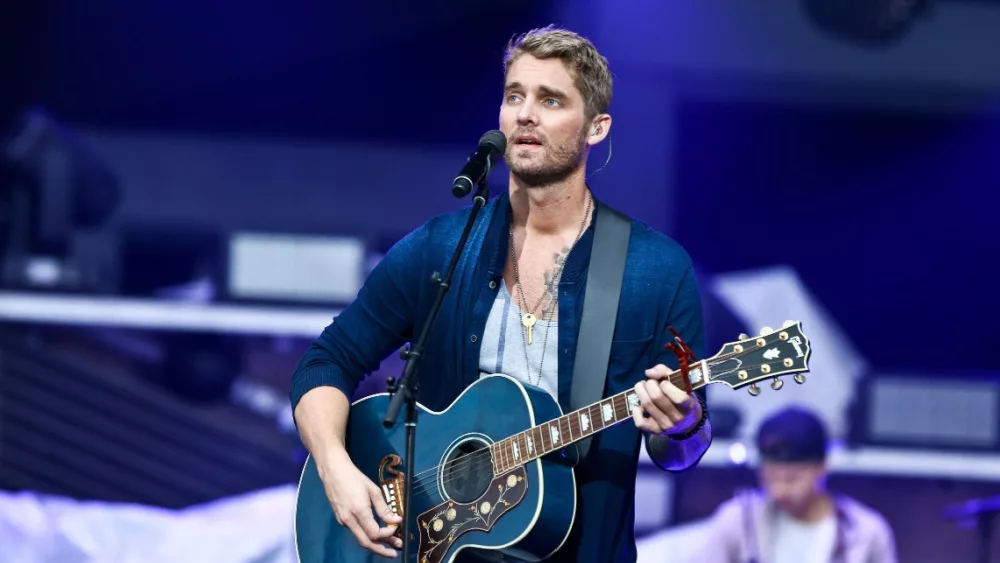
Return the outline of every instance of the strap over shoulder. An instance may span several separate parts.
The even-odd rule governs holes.
[[[576,410],[598,402],[603,398],[609,361],[611,342],[613,337],[632,224],[631,218],[597,200],[598,218],[595,225],[595,235],[588,270],[585,294],[575,358],[571,392],[570,409]],[[580,460],[587,456],[592,437],[576,442]]]

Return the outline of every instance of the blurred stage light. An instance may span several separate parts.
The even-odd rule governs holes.
[[[731,445],[729,449],[729,457],[733,464],[742,465],[746,463],[747,459],[747,451],[745,447],[742,443],[736,442]]]
[[[0,261],[3,265],[3,285],[10,287],[39,287],[79,289],[84,285],[99,285],[102,275],[87,270],[93,265],[75,255],[79,249],[75,246],[81,231],[95,231],[104,225],[119,204],[121,193],[118,179],[113,170],[43,110],[34,109],[25,113],[4,140],[0,158]]]
[[[832,33],[841,38],[867,45],[883,45],[897,41],[909,31],[912,23],[928,9],[931,0],[805,0],[806,11],[812,20],[822,29]]]

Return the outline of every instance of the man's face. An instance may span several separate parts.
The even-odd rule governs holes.
[[[585,116],[585,103],[572,77],[563,62],[557,58],[539,59],[523,53],[508,69],[505,85],[504,98],[499,117],[500,130],[507,136],[508,142],[504,159],[511,172],[528,186],[542,186],[563,180],[583,163],[586,152],[586,140],[589,128]]]
[[[797,463],[765,461],[761,464],[760,474],[761,484],[778,507],[791,515],[800,516],[809,508],[810,502],[823,489],[826,472],[825,465],[817,462],[801,462]]]

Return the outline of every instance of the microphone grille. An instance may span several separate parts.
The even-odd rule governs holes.
[[[507,140],[505,135],[500,130],[492,130],[487,132],[479,139],[479,146],[488,145],[494,148],[495,152],[501,154],[505,151]]]

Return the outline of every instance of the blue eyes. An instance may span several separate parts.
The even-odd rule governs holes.
[[[545,98],[542,103],[551,107],[555,107],[559,105],[559,101],[554,98]],[[516,95],[511,95],[507,97],[507,103],[514,103],[520,100],[520,97]]]

